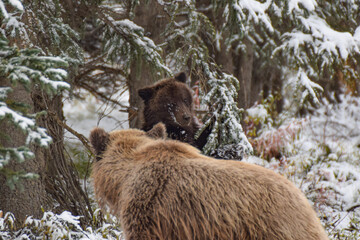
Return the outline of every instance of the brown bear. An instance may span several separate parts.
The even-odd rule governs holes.
[[[120,130],[107,133],[102,129],[96,128],[90,133],[90,140],[101,160],[94,163],[92,173],[96,197],[102,207],[108,206],[112,213],[118,217],[122,224],[126,239],[135,240],[160,239],[158,240],[207,239],[227,240],[232,239],[254,239],[319,240],[328,239],[316,214],[301,191],[285,178],[265,168],[243,162],[227,160],[218,160],[201,155],[197,149],[188,144],[173,140],[163,139],[166,134],[164,125],[160,123],[147,133],[138,129]]]
[[[164,79],[150,86],[138,90],[138,94],[144,100],[143,119],[143,123],[142,130],[149,131],[156,123],[163,122],[166,126],[168,137],[174,139],[189,143],[193,145],[197,146],[194,136],[200,126],[194,113],[193,100],[191,89],[186,84],[186,74],[182,72],[176,75],[174,78]]]

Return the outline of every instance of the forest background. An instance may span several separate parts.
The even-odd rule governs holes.
[[[0,210],[0,239],[34,239],[38,237],[92,239],[115,239],[121,237],[121,228],[113,217],[100,213],[93,198],[88,177],[93,157],[85,133],[96,125],[106,125],[110,130],[125,127],[140,127],[139,111],[142,103],[137,94],[138,89],[181,71],[186,72],[189,78],[188,84],[193,88],[197,114],[205,129],[210,124],[214,125],[211,137],[204,149],[204,154],[223,153],[224,157],[240,159],[262,165],[288,177],[304,192],[315,208],[330,237],[334,239],[360,239],[360,215],[360,105],[359,92],[360,0],[198,0],[171,1],[159,0],[86,0],[0,0]],[[96,119],[91,124],[76,117],[78,112],[84,112],[83,119]]]

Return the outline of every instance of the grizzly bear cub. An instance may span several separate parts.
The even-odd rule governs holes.
[[[144,100],[143,119],[143,123],[142,130],[149,131],[156,123],[163,122],[166,126],[168,137],[174,139],[189,143],[196,146],[194,136],[200,126],[194,113],[193,100],[191,89],[186,84],[186,74],[182,72],[176,75],[174,78],[164,79],[150,86],[138,90],[138,94]]]
[[[197,239],[201,240],[216,239],[220,240],[239,239],[264,239],[319,240],[328,239],[315,212],[310,205],[304,195],[290,181],[268,169],[243,162],[227,160],[216,160],[200,154],[198,150],[188,144],[173,140],[164,139],[166,132],[165,126],[160,123],[147,133],[138,129],[120,130],[107,133],[102,129],[96,128],[90,133],[90,140],[99,158],[93,165],[92,175],[96,197],[103,208],[108,207],[114,215],[118,217],[122,224],[126,239],[137,240],[146,240],[150,239],[169,240]]]

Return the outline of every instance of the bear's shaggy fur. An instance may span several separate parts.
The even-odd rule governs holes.
[[[181,73],[172,78],[164,79],[150,86],[138,90],[138,94],[144,100],[143,119],[143,125],[142,130],[149,131],[156,123],[163,122],[166,126],[168,137],[195,145],[194,135],[200,126],[194,113],[192,92],[186,84],[186,77],[185,73]]]
[[[221,239],[225,240],[234,239],[289,239],[319,240],[328,239],[315,212],[301,192],[288,180],[272,171],[259,166],[237,161],[223,160],[216,160],[202,155],[193,146],[173,140],[159,139],[166,134],[164,125],[160,123],[147,133],[134,129],[113,131],[107,135],[103,129],[96,128],[91,133],[90,139],[97,153],[102,151],[102,140],[107,143],[100,160],[93,165],[92,175],[96,197],[102,207],[108,206],[112,213],[120,219],[123,227],[126,239],[140,239],[144,240],[153,239],[165,240],[188,239]],[[97,142],[99,136],[103,138]]]

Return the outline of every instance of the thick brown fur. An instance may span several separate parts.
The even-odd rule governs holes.
[[[102,207],[108,206],[112,213],[120,219],[127,239],[133,240],[138,239],[144,240],[153,239],[165,240],[190,239],[218,239],[271,240],[275,239],[294,240],[321,240],[328,239],[315,212],[310,205],[305,197],[290,181],[268,169],[243,162],[226,160],[216,160],[202,155],[194,147],[178,141],[162,139],[155,139],[141,130],[129,129],[109,133],[108,143],[101,160],[93,165],[92,175],[96,197]],[[161,133],[155,136],[162,138]]]
[[[169,138],[175,139],[195,145],[194,135],[200,126],[194,113],[193,100],[191,89],[186,84],[186,77],[185,73],[179,73],[174,78],[164,79],[155,84],[138,90],[138,94],[144,100],[143,119],[143,124],[142,129],[148,131],[157,123],[162,122],[165,124]]]

